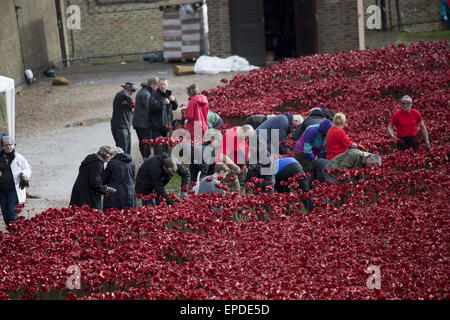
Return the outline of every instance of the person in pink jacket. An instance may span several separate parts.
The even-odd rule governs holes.
[[[209,107],[209,104],[206,96],[202,95],[197,85],[194,84],[186,88],[189,96],[189,102],[186,109],[184,113],[184,117],[186,120],[186,128],[189,132],[191,136],[191,140],[193,140],[195,145],[201,144],[204,136],[208,130],[208,123],[207,119]]]

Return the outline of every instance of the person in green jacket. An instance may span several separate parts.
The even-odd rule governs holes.
[[[446,24],[448,29],[450,29],[450,22],[448,18],[450,14],[450,0],[443,0],[440,7],[440,15],[442,19]]]
[[[218,114],[214,112],[209,110],[207,116],[208,125],[208,129],[212,129],[212,128],[216,129],[222,125],[224,123],[222,119]]]
[[[381,166],[382,160],[379,155],[361,151],[362,150],[354,149],[352,148],[341,154],[329,161],[325,168],[326,170],[343,169],[357,169],[370,168],[374,166]],[[326,180],[336,184],[339,173],[325,173]]]

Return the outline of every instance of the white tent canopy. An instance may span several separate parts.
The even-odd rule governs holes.
[[[15,136],[15,86],[14,79],[8,78],[0,75],[0,94],[5,92],[6,98],[6,107],[8,126],[8,135],[14,138]]]

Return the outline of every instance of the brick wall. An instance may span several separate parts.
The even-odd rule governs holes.
[[[104,57],[98,61],[105,60],[109,61],[118,60],[132,61],[141,59],[145,53],[162,52],[164,44],[163,31],[163,11],[159,11],[159,6],[164,6],[196,2],[200,0],[170,0],[153,3],[135,3],[100,6],[96,4],[94,0],[71,0],[70,5],[79,5],[81,16],[81,29],[67,30],[67,36],[69,45],[68,54],[71,58],[92,57]],[[210,49],[211,55],[228,56],[231,51],[230,47],[228,0],[207,0],[208,12]],[[106,57],[124,54],[123,58],[121,57],[110,59]],[[131,53],[139,53],[134,55]]]
[[[50,63],[58,63],[61,59],[61,53],[59,35],[57,24],[55,1],[49,0],[35,0],[31,1],[27,0],[0,1],[0,74],[10,77],[15,79],[16,83],[24,80],[24,69],[30,69],[36,72],[43,69]],[[22,7],[18,11],[18,22],[16,16],[15,5]]]
[[[167,2],[142,4],[136,3],[101,6],[96,5],[93,0],[76,0],[70,2],[70,4],[79,6],[81,15],[81,29],[68,30],[67,34],[69,45],[68,55],[72,57],[97,56],[106,56],[119,54],[142,53],[157,51],[162,51],[163,46],[162,19],[162,11],[158,10],[158,6]],[[138,57],[129,57],[123,60],[136,60]],[[138,56],[142,57],[143,53]]]
[[[388,31],[390,30],[395,31],[416,32],[442,30],[445,29],[445,25],[440,21],[439,8],[443,0],[399,0],[399,4],[400,24],[398,18],[396,4],[396,0],[386,1],[385,0],[386,15],[386,19]],[[376,4],[380,6],[381,2],[380,0],[364,0],[364,10],[367,10],[368,6]],[[366,13],[366,22],[368,17]]]
[[[357,4],[356,0],[317,0],[317,18],[318,40],[318,53],[332,53],[347,50],[359,49],[358,25],[357,10]]]
[[[0,1],[0,58],[1,56],[0,65],[0,75],[6,76],[15,79],[17,82],[23,79],[23,70],[20,43],[15,11],[13,1]]]
[[[210,55],[213,56],[226,57],[231,55],[230,27],[230,20],[229,13],[228,0],[207,0],[208,8],[209,37],[210,51]]]

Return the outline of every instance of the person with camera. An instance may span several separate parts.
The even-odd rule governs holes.
[[[4,221],[7,227],[12,222],[17,220],[18,215],[15,211],[16,207],[19,203],[24,203],[26,198],[26,189],[29,185],[28,179],[31,177],[31,168],[26,159],[22,155],[15,151],[14,142],[13,138],[10,136],[3,136],[1,140],[2,145],[2,149],[0,152],[0,205]]]
[[[152,138],[155,139],[160,136],[167,137],[173,125],[173,111],[178,108],[178,103],[170,90],[167,90],[168,84],[168,80],[161,78],[158,83],[158,89],[151,95],[149,104],[150,112],[150,118],[152,133]],[[169,152],[164,146],[155,145],[154,148],[155,155],[164,152]]]
[[[153,76],[146,82],[141,83],[141,89],[137,92],[135,102],[135,107],[133,119],[132,124],[136,132],[139,142],[139,149],[141,154],[144,159],[149,157],[151,153],[151,148],[148,148],[143,142],[143,140],[147,140],[152,138],[152,134],[150,124],[150,110],[149,106],[150,100],[151,95],[157,90],[158,86],[159,78],[155,76]]]
[[[104,167],[104,163],[106,163],[115,155],[116,149],[109,146],[102,146],[97,153],[88,155],[81,163],[78,176],[72,190],[70,202],[69,206],[75,206],[82,207],[83,205],[87,205],[92,208],[102,210],[102,196],[108,196],[111,194],[116,192],[116,189],[107,186],[103,184]]]

